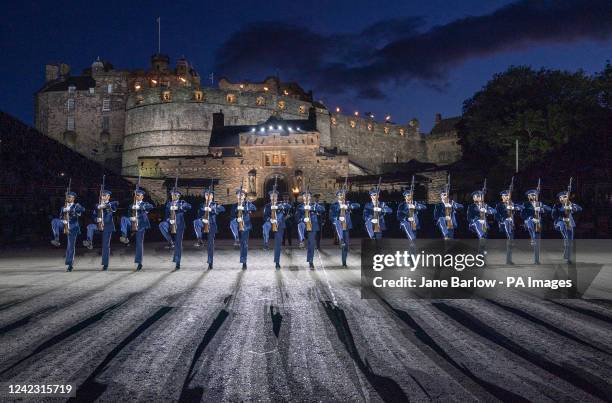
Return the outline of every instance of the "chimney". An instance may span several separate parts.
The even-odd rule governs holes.
[[[45,81],[47,82],[51,81],[56,80],[59,78],[59,66],[57,65],[51,64],[47,64],[45,67]]]
[[[437,124],[441,122],[442,118],[442,117],[441,113],[436,113],[435,116],[435,123]]]

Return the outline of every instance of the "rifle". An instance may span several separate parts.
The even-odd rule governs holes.
[[[176,211],[171,208],[170,211],[170,219],[173,223],[170,228],[172,234],[176,234],[177,230],[176,215]],[[177,171],[177,173],[175,179],[175,183],[173,189],[172,188],[172,193],[176,192],[178,187],[178,180],[179,176]],[[178,200],[176,203],[173,199],[171,202],[171,207],[174,206],[178,206]],[[172,199],[172,194],[171,197]]]
[[[513,226],[514,228],[514,223],[513,218],[514,214],[514,210],[509,207],[513,206],[512,198],[512,194],[514,181],[514,176],[512,176],[508,191],[508,201],[506,205],[507,215],[510,220],[512,228]]]
[[[534,220],[538,220],[534,222],[534,231],[536,232],[540,232],[541,228],[541,215],[540,211],[536,210],[537,207],[540,207],[539,196],[541,189],[541,180],[539,177],[536,189],[536,198],[534,206]]]
[[[445,217],[448,229],[453,229],[454,225],[452,219],[452,204],[450,198],[450,179],[451,177],[449,172],[447,179],[446,190],[448,204],[450,204],[450,207],[445,207]]]
[[[570,206],[571,207],[571,203],[570,199],[572,187],[572,182],[573,178],[571,177],[570,176],[569,184],[567,190],[567,201],[566,206]],[[571,217],[571,208],[568,209],[565,209],[565,215],[566,221],[570,222],[569,221]]]
[[[312,229],[312,223],[311,219],[310,210],[304,209],[306,219],[307,217],[308,219],[303,221],[305,221],[306,232],[307,231],[311,231]],[[306,189],[305,195],[309,195],[310,179],[309,180]],[[311,202],[310,197],[309,197],[307,206],[311,206]],[[306,207],[306,202],[305,205]]]
[[[488,228],[487,227],[487,215],[486,217],[487,210],[483,211],[481,210],[485,208],[485,197],[487,188],[486,187],[487,180],[485,177],[481,193],[482,191],[482,195],[480,205],[480,220],[483,221],[482,226],[484,232],[486,232]]]
[[[340,211],[340,217],[344,217],[341,221],[341,225],[343,230],[347,230],[346,213],[346,208],[341,208]],[[342,189],[343,191],[343,200],[342,204],[346,204],[347,203],[346,198],[346,192],[348,188],[348,172],[345,177],[345,181]]]
[[[103,231],[104,227],[104,208],[98,208],[98,220],[97,226],[99,231]],[[105,175],[103,175],[103,177],[100,189],[99,196],[99,201],[98,205],[102,205],[103,201],[103,193],[105,185]]]
[[[64,215],[64,222],[65,220],[64,227],[64,234],[68,235],[69,233],[69,224],[70,212],[65,210]],[[65,196],[65,203],[64,208],[68,208],[68,193],[70,193],[71,189],[71,179],[70,177]]]
[[[380,232],[379,214],[378,212],[374,210],[373,215],[373,216],[376,221],[373,226],[373,232]],[[375,209],[380,203],[379,198],[380,192],[380,188],[382,177],[383,176],[379,176],[379,178],[376,190],[376,203],[374,206]]]
[[[204,219],[206,222],[204,223],[204,227],[203,229],[205,233],[209,233],[210,229],[209,224],[210,211],[205,209],[204,214]],[[210,196],[209,199],[204,201],[206,202],[206,207],[210,208],[211,203],[212,201]],[[213,187],[213,179],[211,179],[211,183],[209,189],[210,194],[212,195]]]
[[[134,219],[131,223],[131,228],[132,232],[134,232],[138,231],[138,212],[136,209],[132,209],[132,216]],[[137,183],[135,187],[134,193],[134,197],[133,206],[136,206],[137,202],[137,193],[136,193],[139,189],[140,186],[141,176],[139,175]]]
[[[417,224],[415,218],[415,207],[409,208],[409,217],[411,217],[412,218],[411,222],[411,226],[413,230],[416,230],[417,226]],[[411,185],[410,188],[410,192],[412,200],[412,204],[415,204],[414,199],[414,185],[415,187],[414,179],[414,175],[412,175]]]
[[[271,218],[274,222],[272,224],[272,229],[273,233],[278,231],[277,214],[276,209],[271,209]],[[277,179],[278,177],[279,176],[275,175],[275,181],[273,187],[273,195],[275,194],[277,187]],[[276,201],[272,201],[271,206],[277,206],[277,202]]]
[[[240,218],[240,220],[237,220],[239,225],[239,231],[244,231],[244,222],[243,218],[244,210],[238,210],[237,208],[237,218]],[[239,193],[240,201],[237,206],[242,206],[244,209],[244,201],[242,200],[243,186],[244,182],[244,178],[242,178]]]

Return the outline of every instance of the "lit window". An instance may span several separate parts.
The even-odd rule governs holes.
[[[144,98],[142,96],[138,96],[137,98],[136,96],[136,104],[139,105],[143,103],[144,102]]]
[[[278,102],[278,108],[282,110],[286,109],[285,108],[285,102],[281,100],[279,101]]]
[[[140,82],[136,82],[134,87],[135,91],[139,91],[141,89],[141,85]]]
[[[74,117],[69,117],[67,118],[66,129],[69,131],[74,131],[75,129],[75,121]]]
[[[203,101],[203,92],[201,91],[195,91],[194,94],[194,99],[199,102]]]
[[[89,89],[89,93],[90,95],[94,95],[95,93],[95,89],[94,87],[90,87]]]
[[[370,123],[368,123],[367,127],[368,131],[372,131],[373,129],[373,125]]]
[[[264,165],[267,166],[271,166],[270,155],[268,154],[267,153],[264,157]]]
[[[356,122],[353,120],[350,121],[350,126],[351,128],[355,128],[356,126]]]
[[[236,101],[236,95],[234,94],[227,94],[226,99],[227,102],[230,103],[235,103]]]
[[[173,101],[172,100],[172,95],[170,91],[163,91],[162,94],[162,101],[167,102]]]
[[[402,136],[406,135],[405,134],[405,130],[404,128],[400,128],[399,130],[399,134]]]
[[[105,131],[109,131],[110,129],[110,117],[108,116],[103,116],[102,119],[102,130]]]
[[[283,166],[287,166],[287,158],[286,154],[281,154],[281,158],[280,165]]]
[[[70,85],[68,88],[68,92],[71,94],[75,93],[76,89],[77,88],[73,85]]]
[[[259,106],[264,106],[265,104],[265,98],[261,96],[260,96],[256,98],[256,105]]]
[[[156,79],[151,79],[151,87],[153,87],[157,86],[158,82]]]
[[[105,112],[109,111],[111,110],[110,103],[110,99],[103,99],[102,111]]]
[[[73,99],[68,99],[66,103],[66,108],[68,112],[70,112],[74,111],[75,107],[75,100]]]
[[[335,117],[332,117],[331,120],[332,125],[336,125],[337,123],[337,121]]]
[[[269,88],[266,86],[263,87],[263,88],[265,92],[269,91]]]
[[[108,94],[112,94],[113,90],[113,84],[111,83],[110,82],[107,86],[107,92]]]
[[[384,132],[385,134],[389,134],[390,130],[391,129],[387,126],[384,127]]]
[[[300,105],[299,108],[299,113],[301,114],[305,114],[306,112],[306,106],[304,105]]]
[[[290,93],[286,90],[283,91],[283,92],[285,96],[288,96],[289,94]]]

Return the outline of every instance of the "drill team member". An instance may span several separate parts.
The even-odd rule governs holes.
[[[254,204],[246,199],[246,193],[242,187],[236,190],[237,203],[232,206],[231,215],[230,228],[235,240],[238,240],[240,244],[240,263],[242,263],[242,269],[247,270],[248,241],[251,228],[252,230],[251,217],[251,213],[257,209]]]
[[[215,238],[217,230],[217,214],[224,212],[225,208],[214,201],[214,191],[212,187],[204,190],[203,193],[205,200],[200,206],[197,219],[193,221],[193,225],[197,240],[195,246],[198,247],[202,246],[202,234],[203,230],[206,235],[207,243],[207,261],[209,270],[213,269],[214,247]]]
[[[360,205],[357,203],[352,203],[346,199],[346,191],[344,188],[337,191],[336,194],[337,200],[330,206],[330,220],[337,234],[341,250],[341,259],[343,268],[347,266],[346,262],[349,249],[349,242],[350,238],[349,233],[353,227],[352,225],[351,214],[352,210],[359,209]]]
[[[290,209],[290,205],[284,202],[278,203],[278,190],[273,190],[269,192],[270,202],[265,205],[263,215],[264,219],[263,230],[264,246],[267,251],[270,233],[271,229],[274,234],[274,260],[276,269],[280,269],[280,257],[282,244],[283,234],[285,230],[285,222],[286,212]]]
[[[524,224],[530,235],[531,243],[534,248],[534,264],[540,264],[539,258],[540,248],[541,231],[543,227],[543,223],[544,213],[551,212],[551,208],[539,201],[539,184],[537,189],[531,189],[526,192],[527,199],[529,200],[524,203],[521,215],[524,221]]]
[[[134,262],[137,263],[137,267],[136,271],[140,271],[142,268],[143,255],[144,249],[144,240],[145,232],[151,228],[150,222],[147,214],[155,207],[152,204],[144,201],[145,191],[141,189],[135,189],[135,203],[130,206],[131,215],[122,217],[120,225],[120,229],[122,234],[120,241],[127,245],[129,242],[129,238],[128,231],[135,230],[135,258]]]
[[[302,195],[303,199],[303,203],[298,206],[297,216],[298,218],[298,233],[300,240],[300,244],[303,248],[305,238],[307,238],[307,261],[311,269],[314,269],[313,261],[316,244],[316,235],[320,228],[320,224],[318,220],[318,214],[324,213],[325,210],[323,206],[317,203],[312,203],[312,193],[307,190]]]
[[[564,259],[570,264],[572,260],[572,253],[574,237],[574,230],[576,225],[572,214],[582,211],[582,208],[578,205],[570,201],[569,197],[570,195],[569,191],[562,191],[556,195],[560,203],[555,204],[552,211],[552,216],[554,224],[554,228],[560,232],[564,241]]]
[[[174,248],[173,258],[172,260],[175,264],[175,269],[180,270],[180,265],[182,253],[182,242],[186,224],[184,214],[192,208],[191,204],[181,199],[181,192],[175,187],[171,192],[171,199],[166,204],[166,219],[159,224],[159,228],[162,235],[168,242],[170,246]],[[172,234],[175,234],[175,240],[172,239]]]
[[[93,216],[94,223],[87,225],[87,239],[83,241],[83,245],[89,249],[93,249],[93,237],[95,232],[102,232],[102,270],[105,271],[108,269],[110,252],[110,244],[112,235],[115,231],[113,215],[117,210],[118,205],[118,201],[110,201],[111,191],[103,189],[105,190],[101,190],[101,201],[93,211],[92,218]]]
[[[67,247],[65,257],[65,264],[67,267],[66,271],[71,272],[73,268],[76,240],[77,237],[80,233],[79,217],[85,212],[85,208],[75,202],[77,197],[76,193],[69,190],[66,194],[64,207],[60,211],[59,218],[53,219],[51,225],[54,238],[51,242],[53,245],[59,247],[60,243],[59,237],[61,232],[65,233],[67,237]]]
[[[382,234],[386,229],[384,215],[392,213],[392,209],[383,202],[380,202],[379,197],[380,192],[378,187],[370,190],[369,194],[371,198],[371,201],[365,204],[363,212],[363,218],[367,232],[370,238],[378,240],[382,238]]]
[[[434,221],[436,225],[440,230],[443,237],[446,240],[454,238],[454,232],[458,225],[456,215],[457,210],[463,209],[463,205],[450,199],[449,192],[445,190],[439,193],[441,201],[435,205],[434,212]]]
[[[514,264],[512,260],[512,251],[513,245],[515,224],[514,219],[514,212],[520,212],[523,210],[523,206],[514,204],[511,199],[511,189],[500,192],[501,201],[497,205],[495,209],[495,218],[500,230],[506,237],[506,264],[510,265]]]

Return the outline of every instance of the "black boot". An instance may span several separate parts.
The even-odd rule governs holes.
[[[167,246],[166,244],[166,249],[174,249],[175,245],[174,246],[174,242],[169,242]]]
[[[281,267],[279,263],[280,262],[276,262],[275,267],[278,271]]]
[[[68,272],[72,272],[73,268],[73,267],[72,265],[68,265],[66,271]]]
[[[136,271],[141,271],[142,269],[142,265],[143,264],[139,263],[136,269]]]
[[[347,267],[347,266],[346,262],[343,262],[342,265],[342,267]]]
[[[180,264],[178,263],[176,263],[175,267],[175,271],[176,269],[177,271],[180,270]]]
[[[208,270],[212,270],[213,269],[213,265],[214,264],[210,263],[208,265]]]
[[[197,239],[196,244],[195,242],[194,246],[199,248],[199,246],[200,248],[203,244],[201,239]]]
[[[314,265],[313,262],[309,262],[309,267],[310,269],[314,269]]]
[[[247,265],[248,264],[244,263],[242,265],[242,270],[246,270],[247,269]]]
[[[59,239],[53,239],[52,241],[51,239],[51,244],[56,247],[59,247],[61,245]]]
[[[105,265],[102,267],[102,271],[107,271],[108,270],[108,266],[106,265]]]

